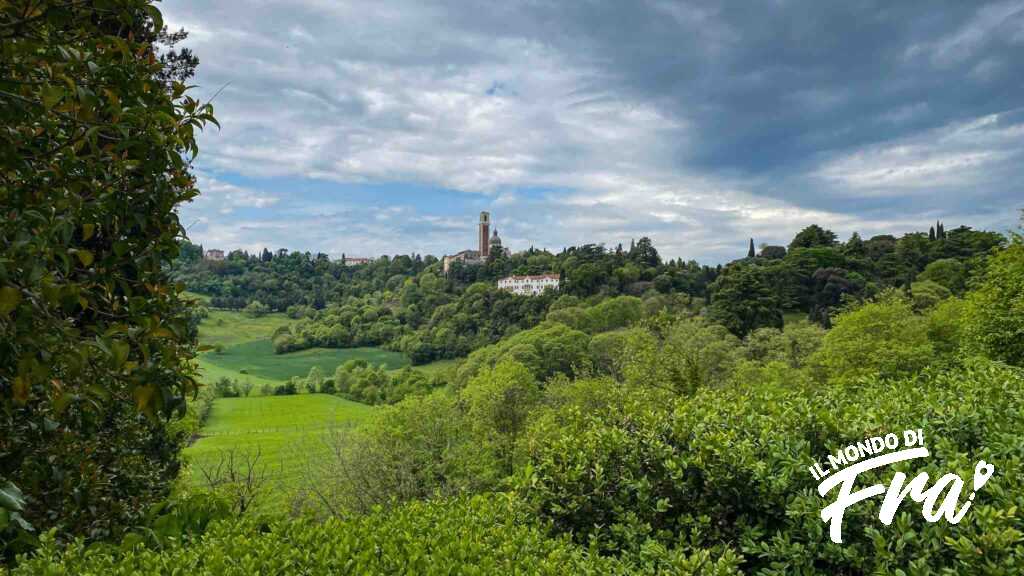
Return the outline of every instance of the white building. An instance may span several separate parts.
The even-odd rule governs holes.
[[[208,249],[204,255],[204,259],[208,260],[217,261],[222,261],[226,258],[223,250],[215,249]]]
[[[343,264],[347,266],[356,265],[368,264],[373,262],[374,258],[355,257],[347,256],[343,256]]]
[[[544,290],[550,288],[557,291],[559,284],[559,276],[554,274],[544,274],[540,275],[512,276],[500,279],[497,284],[499,289],[506,290],[518,295],[526,295],[531,296],[541,294]]]

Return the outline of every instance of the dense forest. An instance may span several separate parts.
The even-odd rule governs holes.
[[[663,261],[649,238],[642,238],[627,249],[589,245],[568,248],[557,254],[532,249],[510,255],[497,253],[483,265],[456,264],[446,278],[436,257],[409,256],[383,257],[369,264],[349,266],[320,254],[265,250],[258,256],[235,250],[223,261],[203,261],[201,247],[185,243],[174,274],[193,291],[211,296],[211,306],[243,309],[254,314],[282,310],[299,321],[274,336],[275,349],[282,353],[313,347],[383,346],[406,353],[416,363],[458,357],[540,323],[557,303],[558,309],[590,305],[621,295],[649,298],[658,295],[684,295],[697,305],[708,304],[707,315],[740,337],[760,327],[782,327],[784,313],[798,313],[828,328],[831,315],[847,303],[864,300],[889,287],[900,287],[920,301],[963,293],[968,276],[990,250],[1005,241],[1001,234],[961,227],[946,231],[940,222],[925,233],[909,233],[897,239],[887,234],[863,240],[855,233],[843,244],[832,232],[812,224],[795,236],[789,246],[764,246],[756,253],[751,239],[748,257],[714,268],[680,260]],[[498,278],[513,274],[536,274],[554,272],[562,278],[560,291],[531,298],[513,295],[496,288]]]

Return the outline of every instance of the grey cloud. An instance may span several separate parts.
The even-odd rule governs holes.
[[[552,246],[583,241],[621,242],[628,235],[650,234],[671,254],[715,259],[727,257],[732,240],[754,234],[778,241],[815,219],[840,231],[917,228],[936,216],[980,226],[1010,226],[1020,195],[1024,86],[1024,2],[940,2],[927,5],[874,0],[855,2],[507,2],[306,2],[178,2],[164,6],[169,22],[189,28],[202,62],[200,81],[207,95],[230,82],[216,103],[224,131],[204,135],[203,165],[250,176],[309,178],[347,182],[415,182],[475,193],[511,214],[540,218],[536,201],[507,201],[519,187],[554,190],[541,207],[563,216],[541,230],[509,227],[514,240]],[[395,252],[409,230],[393,227],[390,234],[345,221],[382,251]],[[429,242],[451,245],[451,229],[425,222]]]

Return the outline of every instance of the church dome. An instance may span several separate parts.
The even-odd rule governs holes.
[[[490,245],[493,246],[499,247],[503,244],[498,234],[497,228],[495,229],[490,240]]]

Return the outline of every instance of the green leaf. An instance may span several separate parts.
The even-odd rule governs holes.
[[[0,507],[12,511],[20,511],[24,508],[25,501],[23,494],[19,488],[10,481],[0,484]]]
[[[16,403],[23,405],[28,401],[29,391],[30,386],[29,381],[26,376],[20,375],[13,378],[13,396]]]
[[[113,341],[110,346],[113,359],[113,364],[115,368],[119,368],[124,365],[129,355],[130,347],[128,343],[123,341]]]
[[[21,291],[12,286],[5,286],[0,289],[0,315],[6,315],[15,309],[22,299]]]
[[[163,28],[163,20],[162,15],[160,11],[156,6],[152,5],[148,5],[145,7],[147,13],[153,21],[155,31],[158,32]]]
[[[152,402],[157,391],[156,385],[147,385],[145,386],[138,386],[132,391],[138,409],[148,414],[152,413]]]
[[[95,231],[95,224],[89,223],[85,223],[87,224],[83,224],[82,230],[82,234],[83,240],[88,240],[94,235]]]
[[[87,250],[77,250],[76,254],[78,258],[84,266],[88,267],[93,263],[94,259],[93,253]]]
[[[50,110],[62,100],[66,93],[65,88],[55,85],[48,85],[43,87],[40,94],[44,108]]]

